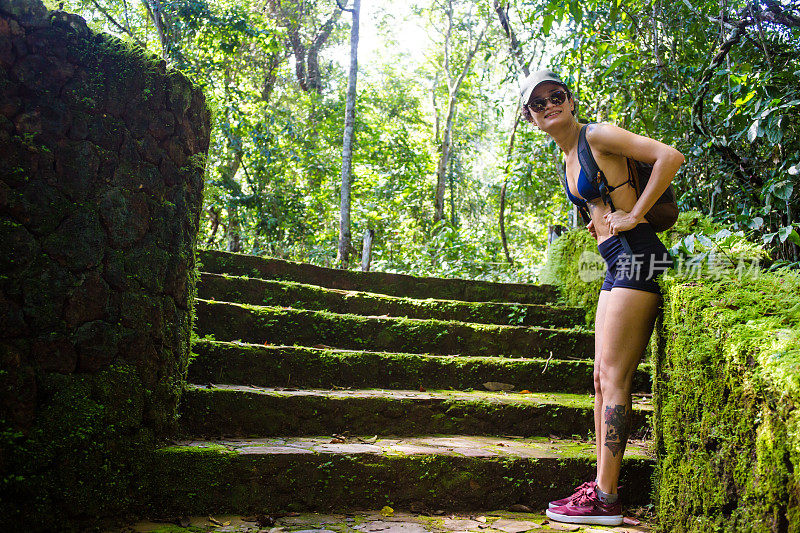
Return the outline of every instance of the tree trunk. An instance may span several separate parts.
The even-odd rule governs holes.
[[[506,0],[494,0],[494,9],[498,16],[503,31],[509,40],[509,49],[512,55],[525,76],[529,76],[529,70],[524,58],[522,48],[510,23],[508,16],[508,6]]]
[[[336,25],[342,11],[337,8],[322,27],[319,34],[313,40],[307,51],[307,83],[308,91],[319,93],[322,91],[322,82],[318,57],[319,51],[329,37]]]
[[[239,218],[238,207],[234,204],[229,206],[229,210],[228,224],[226,230],[226,242],[227,240],[226,250],[230,252],[241,252],[240,222]]]
[[[361,269],[362,271],[366,272],[370,270],[371,261],[372,257],[372,245],[374,237],[374,230],[370,229],[366,229],[363,238],[362,246]]]
[[[286,59],[286,56],[281,56],[277,54],[271,54],[265,66],[265,71],[261,94],[262,102],[266,104],[269,102],[277,80],[277,71],[282,61]]]
[[[521,44],[518,40],[508,17],[508,6],[506,0],[494,0],[494,9],[498,16],[499,21],[503,31],[509,40],[509,50],[526,78],[529,74],[529,69],[527,64],[524,59],[524,55]],[[507,168],[504,174],[504,179],[500,194],[499,227],[504,254],[509,264],[513,265],[514,263],[509,251],[505,225],[505,212],[507,193],[507,188],[510,169]],[[515,120],[511,135],[507,152],[507,165],[510,164],[511,157],[515,140],[515,135],[520,120],[519,107],[515,115]]]
[[[229,191],[231,198],[227,204],[228,218],[225,235],[228,251],[238,252],[241,248],[239,231],[238,198],[241,194],[241,189],[235,178],[242,164],[243,152],[240,139],[234,137],[234,132],[229,132],[226,149],[217,168],[218,172],[220,185]]]
[[[437,166],[437,185],[435,199],[435,205],[434,222],[444,219],[444,195],[446,187],[446,179],[447,171],[450,155],[452,126],[455,117],[456,107],[456,100],[451,96],[449,102],[447,119],[445,125],[442,139],[439,146],[439,152],[440,154]]]
[[[352,164],[352,150],[354,131],[357,73],[358,69],[357,60],[357,54],[359,35],[360,0],[354,0],[352,11],[351,46],[349,77],[348,82],[342,154],[340,222],[340,228],[337,259],[337,263],[340,268],[346,268],[349,261],[349,253],[351,241],[350,193]]]
[[[167,33],[164,26],[164,22],[160,4],[158,0],[142,0],[150,19],[154,24],[162,49],[162,59],[168,59],[170,46]]]
[[[299,85],[302,91],[307,92],[308,90],[307,74],[306,69],[306,50],[304,45],[302,44],[298,29],[293,26],[289,26],[289,39],[295,58],[295,70]]]
[[[300,88],[303,92],[318,93],[322,91],[322,82],[318,58],[319,52],[331,34],[341,14],[341,9],[335,9],[310,42],[303,38],[301,22],[305,13],[305,8],[292,3],[283,5],[279,1],[271,0],[268,3],[270,14],[280,21],[281,26],[285,27],[287,32],[286,44],[295,58],[295,72]]]
[[[439,160],[437,166],[437,183],[434,204],[434,223],[444,219],[444,195],[446,187],[446,177],[452,141],[452,132],[457,106],[459,89],[471,66],[472,61],[483,40],[488,24],[483,27],[467,57],[460,72],[454,81],[450,68],[449,58],[450,50],[450,42],[453,26],[453,17],[452,6],[447,10],[448,22],[448,28],[445,36],[444,49],[444,72],[446,76],[448,85],[448,109],[444,129],[439,147]]]
[[[211,225],[211,230],[207,240],[206,241],[206,245],[207,247],[212,245],[220,224],[220,211],[211,207],[206,211],[208,212]]]
[[[513,265],[514,263],[509,251],[505,226],[505,213],[507,186],[510,171],[507,167],[500,195],[499,226],[504,253],[509,264]],[[507,152],[507,164],[510,164],[511,155],[515,141],[515,135],[520,119],[520,114],[517,112]]]
[[[450,207],[451,208],[450,215],[451,224],[455,229],[457,222],[455,204],[455,182],[453,166],[453,158],[450,158],[448,174],[449,191]]]

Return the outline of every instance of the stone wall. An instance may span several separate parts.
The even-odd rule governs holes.
[[[208,148],[210,116],[202,93],[181,73],[167,69],[164,62],[115,38],[92,33],[81,18],[62,12],[49,12],[36,0],[0,0],[0,329],[0,513],[0,524],[28,515],[27,531],[36,522],[44,529],[55,511],[58,520],[88,520],[135,505],[137,472],[148,449],[172,428],[187,364],[194,285],[194,250],[202,199],[205,154]]]
[[[655,413],[654,420],[658,464],[655,495],[660,531],[680,533],[685,532],[800,532],[800,400],[800,275],[796,272],[755,272],[748,276],[725,275],[721,279],[668,276],[661,282],[665,290],[664,322],[657,330],[654,372]]]

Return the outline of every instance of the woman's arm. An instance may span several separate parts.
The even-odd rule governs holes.
[[[620,211],[606,214],[605,218],[613,234],[631,229],[644,220],[644,216],[668,187],[678,170],[685,160],[684,156],[674,148],[653,139],[635,134],[611,124],[598,124],[587,130],[587,139],[592,147],[602,153],[615,154],[652,164],[653,169],[646,187],[630,212]]]

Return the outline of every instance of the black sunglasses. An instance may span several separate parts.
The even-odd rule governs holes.
[[[547,98],[533,98],[527,105],[528,109],[533,112],[538,113],[544,111],[548,100],[555,105],[560,105],[564,103],[567,97],[566,91],[562,90],[556,90],[550,94]]]

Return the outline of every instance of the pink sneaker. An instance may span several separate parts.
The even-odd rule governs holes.
[[[560,507],[568,504],[578,497],[582,493],[587,489],[592,489],[596,486],[596,481],[590,481],[586,482],[575,488],[573,494],[565,498],[549,502],[549,508],[552,509],[556,507]]]
[[[546,510],[547,517],[554,521],[577,524],[582,524],[615,526],[623,524],[623,518],[619,501],[612,504],[604,504],[598,499],[594,487],[582,492],[572,501],[566,505]]]

